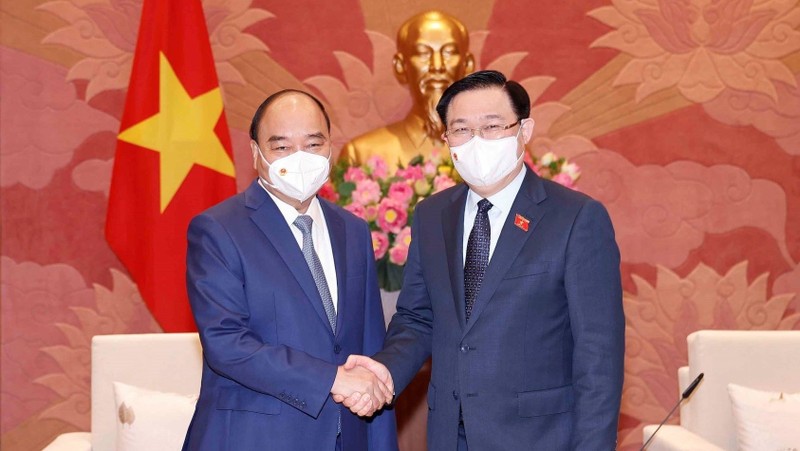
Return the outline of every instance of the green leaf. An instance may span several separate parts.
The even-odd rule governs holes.
[[[385,285],[381,287],[387,291],[397,291],[401,289],[402,285],[403,278],[404,266],[396,265],[392,263],[387,261],[386,266],[386,278]]]
[[[414,166],[421,165],[424,163],[424,159],[422,155],[417,155],[417,156],[411,159],[409,163],[409,166]]]
[[[340,196],[346,197],[350,197],[355,189],[356,188],[356,184],[352,182],[342,182],[337,185],[337,190]]]

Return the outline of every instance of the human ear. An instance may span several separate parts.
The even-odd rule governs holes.
[[[253,140],[251,138],[250,143],[250,145],[253,158],[253,167],[257,172],[258,170],[258,166],[259,152],[257,143]]]
[[[466,75],[470,74],[474,71],[475,63],[473,54],[471,52],[467,52],[465,56],[465,73]]]
[[[523,141],[526,144],[531,140],[535,125],[535,121],[531,118],[526,118],[528,119],[524,119],[521,125],[522,129],[522,133]]]
[[[393,59],[393,63],[394,73],[397,80],[402,84],[407,84],[407,76],[404,65],[405,63],[405,59],[402,53],[399,52],[394,55]]]

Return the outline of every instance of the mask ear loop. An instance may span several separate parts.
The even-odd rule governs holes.
[[[520,135],[519,135],[522,131],[524,123],[529,120],[535,125],[535,122],[530,118],[525,118],[520,120],[519,129],[517,134],[517,138],[518,140]],[[522,146],[522,154],[518,158],[515,164],[518,164],[520,160],[524,160],[525,154],[527,152],[527,148],[524,143]]]
[[[259,155],[263,162],[267,167],[269,172],[269,170],[272,166],[267,160],[264,155],[262,150],[258,144],[256,144],[258,151]],[[269,182],[263,177],[259,174],[258,178],[262,185],[265,185],[272,188],[277,190],[277,186]]]
[[[271,166],[271,165],[267,160],[264,155],[262,150],[258,144],[256,144],[256,147],[258,150],[259,155],[263,162],[269,169]]]

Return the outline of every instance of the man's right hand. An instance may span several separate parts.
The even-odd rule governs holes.
[[[364,368],[375,374],[378,378],[387,388],[387,398],[386,405],[392,401],[394,394],[394,384],[390,373],[384,365],[368,357],[361,355],[350,355],[344,366],[346,370],[357,368]],[[334,394],[333,398],[335,402],[340,403],[347,407],[352,411],[361,415],[372,415],[374,411],[370,412],[371,398],[358,392],[355,392],[348,396],[344,396],[340,394]],[[366,414],[361,412],[367,412]]]
[[[392,400],[392,390],[374,373],[365,367],[352,365],[348,369],[347,364],[339,367],[331,391],[336,402],[341,402],[346,399],[351,401],[347,406],[353,412],[361,416],[369,416]]]

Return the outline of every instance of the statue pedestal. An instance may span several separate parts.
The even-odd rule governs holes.
[[[431,372],[430,358],[423,366],[420,371],[395,402],[395,413],[397,418],[398,434],[398,440],[401,450],[424,450],[426,446],[426,426],[428,409],[426,399]],[[380,290],[385,322],[387,327],[396,310],[396,305],[400,291],[390,291]]]
[[[385,323],[387,327],[392,317],[396,311],[396,306],[397,300],[399,296],[400,291],[391,291],[391,292],[381,289],[381,297]]]

